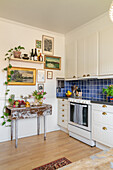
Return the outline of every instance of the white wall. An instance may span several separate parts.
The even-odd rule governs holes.
[[[4,104],[4,99],[5,87],[3,84],[6,79],[6,75],[3,71],[3,68],[7,66],[7,61],[4,60],[5,56],[5,54],[9,49],[19,45],[26,47],[24,53],[29,53],[32,48],[35,48],[35,40],[42,40],[42,35],[46,35],[54,37],[54,56],[58,56],[62,57],[61,64],[61,71],[53,71],[53,79],[51,80],[47,80],[46,78],[46,82],[44,86],[47,93],[46,99],[45,102],[46,103],[52,104],[53,109],[52,116],[48,116],[47,119],[47,132],[48,132],[60,129],[57,125],[57,109],[56,88],[56,77],[59,76],[64,76],[64,64],[65,42],[65,38],[63,34],[59,34],[45,30],[38,29],[33,27],[18,23],[7,20],[0,18],[0,116],[2,116],[2,111]],[[32,135],[36,135],[37,132],[36,127],[36,119],[29,119],[25,120],[20,120],[19,123],[19,137],[23,137]],[[25,95],[32,94],[32,93],[36,88],[37,90],[37,85],[35,86],[9,86],[10,91],[9,95],[10,97],[10,94],[15,94],[16,98],[16,99],[20,99],[20,95]],[[1,118],[0,120],[0,142],[10,140],[10,127],[3,127],[1,126],[2,120]],[[31,68],[35,68],[37,69],[39,68],[43,68],[43,65],[36,64],[15,62],[13,60],[12,65],[15,66]],[[43,133],[43,121],[41,118],[41,133]]]

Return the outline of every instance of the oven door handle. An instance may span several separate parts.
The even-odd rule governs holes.
[[[70,103],[70,105],[76,106],[75,105],[77,104]]]

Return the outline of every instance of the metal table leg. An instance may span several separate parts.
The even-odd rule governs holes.
[[[37,133],[39,136],[40,132],[40,116],[37,116]]]
[[[44,115],[44,140],[46,140],[46,117]]]
[[[15,122],[15,146],[17,149],[18,143],[18,119],[16,119]]]
[[[14,124],[14,120],[12,118],[11,123],[11,142],[13,140],[13,136]]]

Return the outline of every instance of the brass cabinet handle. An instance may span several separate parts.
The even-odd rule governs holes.
[[[64,115],[61,116],[64,117]]]
[[[83,77],[86,77],[86,75],[83,75]]]
[[[64,120],[61,121],[64,122]]]
[[[107,113],[105,112],[103,112],[102,115],[107,115]]]
[[[64,111],[64,109],[61,110]]]
[[[61,100],[64,101],[64,99]]]
[[[107,130],[107,128],[105,127],[101,128],[104,130]]]
[[[108,106],[104,105],[101,107],[105,107],[104,108]]]
[[[64,105],[65,104],[61,105],[64,106]]]
[[[89,75],[91,74],[87,74],[87,77],[91,76]]]
[[[76,78],[76,76],[73,76],[73,78]]]

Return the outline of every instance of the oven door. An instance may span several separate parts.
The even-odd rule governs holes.
[[[70,109],[69,120],[69,124],[74,125],[77,127],[79,127],[83,129],[87,129],[85,130],[91,131],[91,115],[90,117],[91,112],[90,109],[91,111],[90,105],[78,103],[70,103]]]

